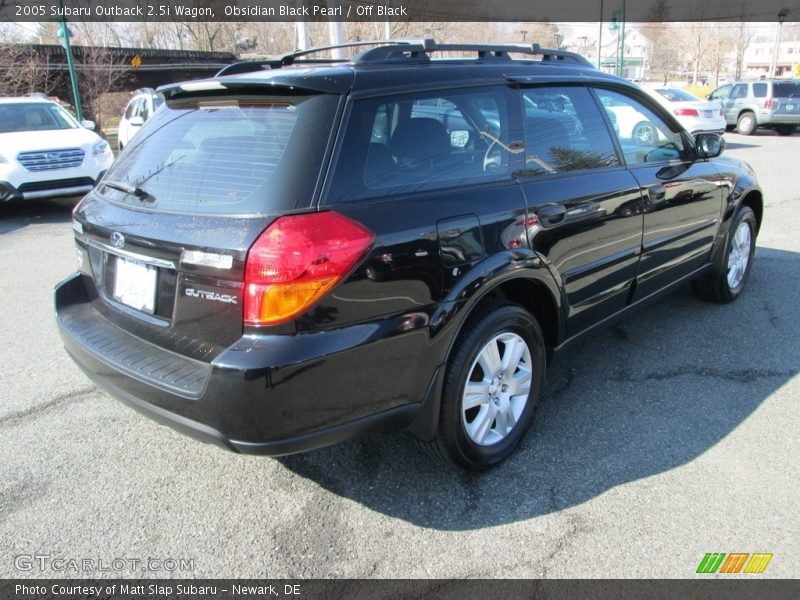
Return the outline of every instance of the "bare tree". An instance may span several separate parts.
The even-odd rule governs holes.
[[[106,48],[90,46],[75,47],[76,63],[78,74],[80,92],[87,113],[96,122],[98,129],[102,129],[102,121],[104,117],[100,108],[101,99],[104,94],[117,90],[120,86],[129,76],[129,66],[120,59],[111,54]]]
[[[0,45],[0,96],[17,96],[32,93],[50,93],[54,77],[42,55],[29,45],[4,43]]]

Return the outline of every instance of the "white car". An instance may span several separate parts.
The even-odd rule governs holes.
[[[40,96],[0,98],[0,202],[83,195],[89,192],[113,162],[113,155],[108,143],[94,132],[94,122],[88,121],[78,122],[71,114],[56,103]]]
[[[687,131],[693,134],[700,133],[724,133],[726,128],[726,122],[724,110],[720,100],[703,100],[680,88],[674,87],[657,87],[655,88],[641,88],[657,100],[670,111]]]
[[[121,152],[125,147],[144,124],[164,103],[163,97],[157,94],[151,88],[145,88],[136,91],[127,105],[119,124],[118,131],[118,147]]]

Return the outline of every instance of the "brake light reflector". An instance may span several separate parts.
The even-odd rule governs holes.
[[[274,325],[287,321],[308,309],[338,283],[356,264],[373,242],[374,234],[358,223],[333,211],[280,217],[264,230],[251,247],[248,253],[245,270],[244,324],[257,326]]]
[[[677,108],[673,111],[675,115],[682,116],[689,116],[698,117],[699,113],[696,109],[688,108]]]

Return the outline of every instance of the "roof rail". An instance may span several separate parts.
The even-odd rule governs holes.
[[[442,51],[465,52],[476,52],[479,60],[511,60],[510,53],[516,53],[541,56],[543,61],[566,61],[588,67],[594,68],[593,64],[579,54],[562,50],[542,48],[538,43],[527,44],[439,44],[433,39],[418,39],[370,40],[310,48],[260,60],[251,60],[234,63],[221,69],[215,76],[231,75],[258,71],[266,68],[275,69],[301,62],[306,63],[326,63],[349,62],[353,64],[372,64],[397,61],[430,62],[429,53]],[[359,54],[352,59],[340,59],[330,58],[297,60],[309,55],[336,49],[360,47],[363,46],[376,46]]]
[[[399,44],[412,44],[419,40],[367,40],[334,45],[323,46],[300,50],[285,54],[261,60],[251,60],[237,62],[222,68],[215,76],[230,75],[258,71],[267,68],[274,69],[294,64],[298,59],[309,55],[336,49],[340,49],[388,44],[395,46]],[[324,58],[320,59],[304,59],[303,63],[326,63],[349,62],[349,58],[338,59],[332,58]]]
[[[363,64],[405,60],[418,61],[429,61],[428,53],[435,52],[477,52],[477,59],[484,60],[490,59],[503,60],[511,60],[510,53],[514,53],[541,56],[543,61],[567,61],[587,67],[595,68],[593,64],[584,57],[576,53],[560,50],[542,48],[538,43],[522,44],[438,44],[434,39],[426,39],[419,42],[407,41],[403,43],[378,47],[366,51],[358,55],[352,62],[356,64]]]

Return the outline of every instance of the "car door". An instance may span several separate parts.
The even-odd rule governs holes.
[[[731,125],[735,124],[735,120],[731,121],[727,115],[727,111],[725,109],[725,103],[731,93],[734,84],[726,84],[715,89],[712,93],[707,96],[707,100],[718,100],[722,104],[727,124]]]
[[[740,112],[744,107],[748,94],[748,83],[736,83],[733,87],[729,96],[723,102],[727,123],[734,124],[737,122]]]
[[[629,170],[641,186],[643,201],[643,233],[634,300],[646,297],[683,277],[690,275],[708,262],[720,219],[723,205],[722,182],[717,169],[708,160],[694,160],[693,139],[682,130],[677,122],[666,119],[657,104],[629,89],[599,87],[594,89],[601,102],[624,103],[637,114],[638,121],[629,137],[617,133],[617,140]]]
[[[383,243],[367,266],[365,280],[339,288],[335,297],[337,314],[370,318],[406,312],[420,314],[445,301],[462,302],[478,291],[483,281],[509,267],[525,243],[526,205],[514,173],[521,162],[521,126],[512,91],[505,85],[400,92],[350,101],[340,153],[330,187],[322,204],[367,226]]]
[[[547,262],[556,279],[562,283],[563,297],[567,312],[568,335],[574,335],[600,320],[622,309],[627,305],[637,271],[643,226],[641,190],[638,182],[624,166],[614,144],[607,122],[588,88],[582,85],[540,85],[522,87],[519,91],[524,113],[525,166],[518,175],[529,209],[527,233],[531,247]]]

